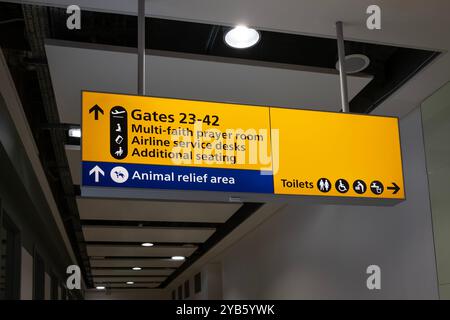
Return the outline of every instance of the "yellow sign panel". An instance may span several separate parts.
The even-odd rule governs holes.
[[[204,190],[293,195],[370,198],[404,199],[404,191],[398,122],[396,118],[242,105],[163,98],[89,92],[82,92],[82,140],[83,186],[129,187],[186,190]]]
[[[83,161],[122,162],[140,164],[173,165],[185,165],[197,167],[229,168],[234,169],[271,170],[270,151],[269,108],[249,106],[243,106],[220,103],[192,101],[175,99],[83,92]],[[254,156],[252,146],[255,141],[266,149],[267,153],[264,158]],[[97,121],[95,117],[95,105],[102,109],[103,114],[97,111]],[[126,123],[119,121],[126,118]],[[126,137],[122,132],[127,131]]]
[[[277,141],[273,135],[273,142],[278,144],[278,170],[274,170],[274,190],[276,194],[319,195],[356,197],[391,198],[404,199],[401,153],[398,124],[397,118],[338,113],[322,112],[276,108],[270,108],[271,128],[279,131]]]

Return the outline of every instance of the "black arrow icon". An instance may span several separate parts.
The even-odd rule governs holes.
[[[104,112],[102,108],[96,104],[97,105],[95,105],[89,109],[89,113],[95,112],[94,113],[94,119],[98,121],[99,113],[104,114]]]
[[[389,190],[394,190],[393,194],[397,194],[400,189],[400,187],[394,182],[392,182],[392,185],[394,186],[390,186],[386,188]]]

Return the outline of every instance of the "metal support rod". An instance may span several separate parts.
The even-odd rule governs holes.
[[[145,95],[145,0],[138,0],[138,95]]]
[[[339,20],[336,24],[337,39],[338,49],[339,62],[338,62],[340,78],[340,84],[341,98],[342,110],[345,114],[349,112],[348,90],[347,83],[347,76],[345,68],[345,50],[343,32],[343,23]]]

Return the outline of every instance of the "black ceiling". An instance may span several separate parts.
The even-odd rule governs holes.
[[[266,31],[260,31],[261,39],[255,46],[245,50],[234,49],[226,45],[223,39],[230,27],[218,25],[153,18],[146,18],[146,48],[185,53],[190,53],[221,57],[235,58],[278,63],[334,69],[338,58],[336,39]],[[358,113],[369,113],[401,85],[437,56],[438,52],[401,47],[350,41],[345,41],[346,54],[363,54],[369,57],[371,63],[364,73],[374,76],[373,81],[366,86],[359,94],[350,101],[350,111]],[[51,37],[55,39],[130,47],[137,47],[137,20],[135,16],[83,11],[82,26],[81,30],[71,31],[64,27],[66,22],[67,15],[64,10],[50,7]]]
[[[230,29],[226,26],[153,18],[146,18],[146,41],[148,49],[164,50],[183,53],[190,53],[221,57],[235,58],[334,69],[337,59],[337,47],[335,39],[266,31],[261,31],[261,41],[253,47],[245,50],[232,49],[223,42],[224,33]],[[364,72],[375,77],[350,103],[350,111],[360,113],[369,113],[406,81],[437,56],[438,52],[393,46],[351,41],[345,41],[346,54],[360,53],[369,56],[371,63]],[[81,30],[70,30],[66,28],[66,20],[68,16],[63,8],[47,7],[49,30],[49,37],[54,39],[129,47],[137,47],[137,16],[87,11],[82,11]],[[8,3],[0,3],[0,43],[5,49],[28,50],[21,5]]]
[[[227,46],[223,40],[224,34],[230,27],[217,25],[152,18],[146,18],[146,41],[148,49],[153,49],[234,58],[334,69],[337,59],[337,49],[335,39],[266,31],[261,31],[261,41],[253,47],[245,50],[238,50]],[[346,54],[360,53],[367,55],[371,62],[369,67],[363,72],[374,76],[374,80],[365,87],[350,103],[350,111],[360,113],[370,112],[401,85],[437,56],[439,52],[345,40]],[[137,47],[137,20],[136,16],[86,11],[82,11],[82,23],[81,30],[70,30],[66,28],[67,15],[65,9],[48,7],[49,37],[54,39],[131,47]],[[0,43],[5,49],[28,50],[21,5],[8,3],[0,3]]]

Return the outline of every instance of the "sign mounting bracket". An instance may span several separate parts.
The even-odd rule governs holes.
[[[138,0],[138,95],[145,95],[145,36],[145,0]]]
[[[349,107],[348,95],[347,76],[345,68],[345,49],[343,33],[343,24],[341,20],[336,23],[337,41],[338,49],[339,63],[338,61],[340,80],[340,88],[341,96],[342,112],[346,113],[350,112]]]

